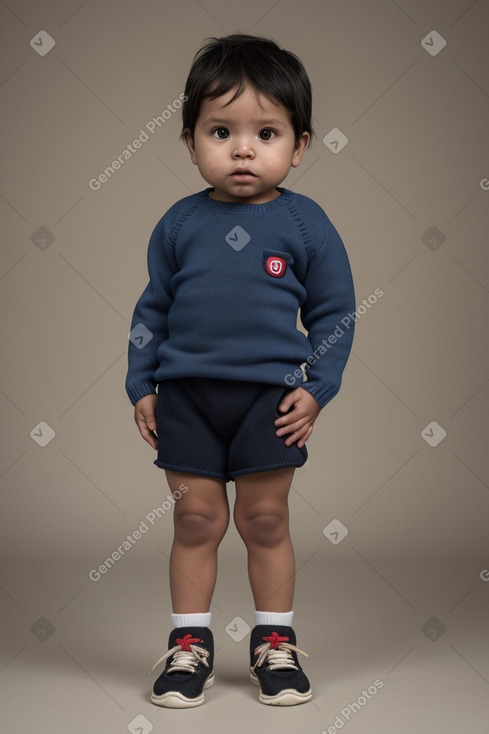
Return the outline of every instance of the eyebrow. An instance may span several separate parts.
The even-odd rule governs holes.
[[[255,121],[258,126],[279,126],[283,125],[283,121],[282,121],[277,118],[262,118],[262,119]],[[212,118],[208,118],[204,120],[203,119],[202,124],[212,124],[226,126],[230,124],[230,121],[227,119]]]

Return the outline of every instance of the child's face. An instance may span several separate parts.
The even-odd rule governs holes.
[[[260,204],[275,199],[280,194],[275,188],[285,179],[291,168],[298,166],[311,137],[305,131],[297,144],[289,113],[282,105],[273,102],[261,95],[257,96],[255,90],[247,86],[237,99],[226,106],[227,102],[233,97],[235,90],[213,100],[207,98],[203,100],[192,140],[188,129],[183,133],[190,152],[192,162],[197,165],[204,180],[213,187],[212,198],[223,201]]]

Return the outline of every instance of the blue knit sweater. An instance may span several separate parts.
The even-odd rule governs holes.
[[[148,246],[149,283],[136,304],[131,326],[126,390],[133,405],[146,394],[155,393],[157,383],[166,379],[193,376],[252,381],[291,387],[301,386],[312,394],[321,408],[338,393],[353,339],[355,301],[350,265],[341,238],[322,209],[308,197],[277,187],[281,195],[268,203],[256,204],[222,202],[209,197],[210,188],[182,199],[172,206],[156,225]],[[298,313],[308,336],[296,327]]]

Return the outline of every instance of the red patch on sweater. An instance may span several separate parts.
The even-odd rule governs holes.
[[[285,274],[287,266],[287,262],[283,258],[276,256],[269,256],[266,262],[266,269],[267,273],[273,277],[280,278]]]

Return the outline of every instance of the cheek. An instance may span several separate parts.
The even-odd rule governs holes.
[[[289,146],[284,145],[269,153],[271,154],[268,156],[270,165],[277,169],[285,168],[290,166],[290,162],[292,158],[293,154],[293,150]]]
[[[207,171],[212,172],[219,167],[218,157],[214,154],[208,154],[207,152],[199,158],[199,164],[201,168]]]
[[[207,157],[206,155],[206,166],[208,170],[216,174],[226,173],[230,165],[230,156],[225,152],[223,148],[217,150],[213,149]]]
[[[202,161],[202,163],[208,167],[212,167],[215,161],[219,159],[219,151],[211,144],[205,142],[201,144],[200,148],[197,152],[199,157]]]

